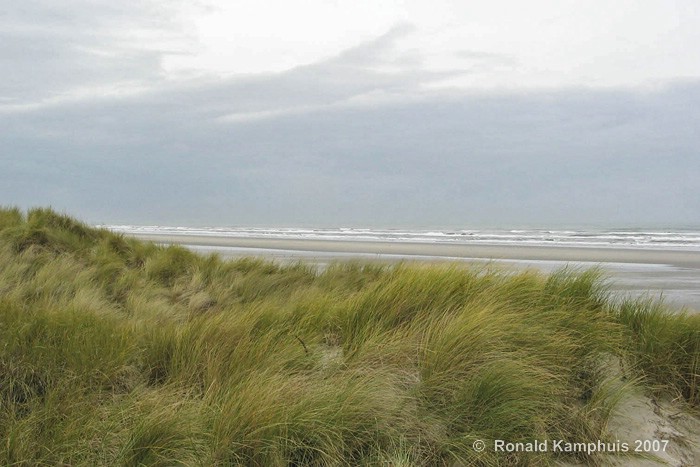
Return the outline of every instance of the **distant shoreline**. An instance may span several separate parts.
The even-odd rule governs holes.
[[[418,262],[446,262],[479,263],[492,262],[507,268],[534,268],[548,273],[568,265],[585,268],[600,266],[611,282],[612,289],[623,296],[663,298],[673,309],[693,309],[693,313],[700,312],[700,250],[657,249],[624,247],[562,246],[444,243],[398,241],[254,238],[210,235],[126,233],[139,239],[162,244],[178,244],[201,253],[218,253],[229,258],[254,257],[284,263],[299,261],[323,267],[331,262],[354,260],[388,263],[403,261]]]
[[[650,264],[668,265],[685,268],[700,269],[700,251],[694,251],[605,247],[586,247],[556,246],[464,244],[412,242],[327,240],[309,239],[279,239],[231,237],[204,235],[146,234],[127,234],[140,239],[159,243],[198,246],[246,248],[257,250],[283,250],[328,253],[337,253],[346,258],[348,254],[367,255],[396,255],[410,260],[412,256],[423,257],[471,259],[552,261],[575,262]]]

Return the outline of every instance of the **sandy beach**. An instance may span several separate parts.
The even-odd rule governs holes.
[[[492,261],[507,267],[534,267],[547,272],[566,266],[583,267],[599,266],[609,275],[613,291],[634,296],[648,295],[663,298],[673,307],[700,310],[700,251],[621,248],[580,247],[560,246],[504,245],[402,242],[317,240],[296,239],[241,238],[207,235],[182,235],[138,234],[138,238],[165,244],[180,244],[201,252],[216,252],[227,257],[256,256],[281,261],[307,261],[322,265],[337,260],[357,259],[392,262],[399,261],[460,261],[484,263]]]

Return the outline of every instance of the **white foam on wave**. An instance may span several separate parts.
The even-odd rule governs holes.
[[[299,239],[365,241],[380,241],[473,244],[508,245],[615,247],[628,248],[659,249],[700,250],[700,231],[678,231],[570,230],[433,230],[372,229],[344,227],[335,229],[321,228],[275,228],[144,226],[130,225],[100,225],[115,232],[132,234],[191,235],[223,237],[248,238]]]

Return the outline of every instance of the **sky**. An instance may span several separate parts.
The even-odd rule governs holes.
[[[415,0],[187,1],[4,0],[0,10],[0,204],[22,207],[49,206],[93,223],[154,225],[445,228],[595,227],[700,228],[700,10],[697,0],[643,0],[419,1]]]

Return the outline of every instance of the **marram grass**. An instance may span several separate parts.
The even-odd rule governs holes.
[[[179,247],[160,247],[91,227],[47,209],[0,209],[0,465],[273,465],[548,465],[563,461],[597,464],[601,459],[583,454],[475,452],[473,441],[567,439],[583,442],[612,438],[606,424],[625,384],[614,384],[608,366],[622,369],[617,378],[683,399],[689,411],[700,406],[700,322],[697,315],[668,314],[659,303],[639,301],[611,302],[597,272],[561,271],[550,276],[529,272],[516,274],[451,266],[382,266],[359,263],[334,264],[322,273],[304,264],[281,266],[252,258],[226,262],[214,256],[199,256]]]

